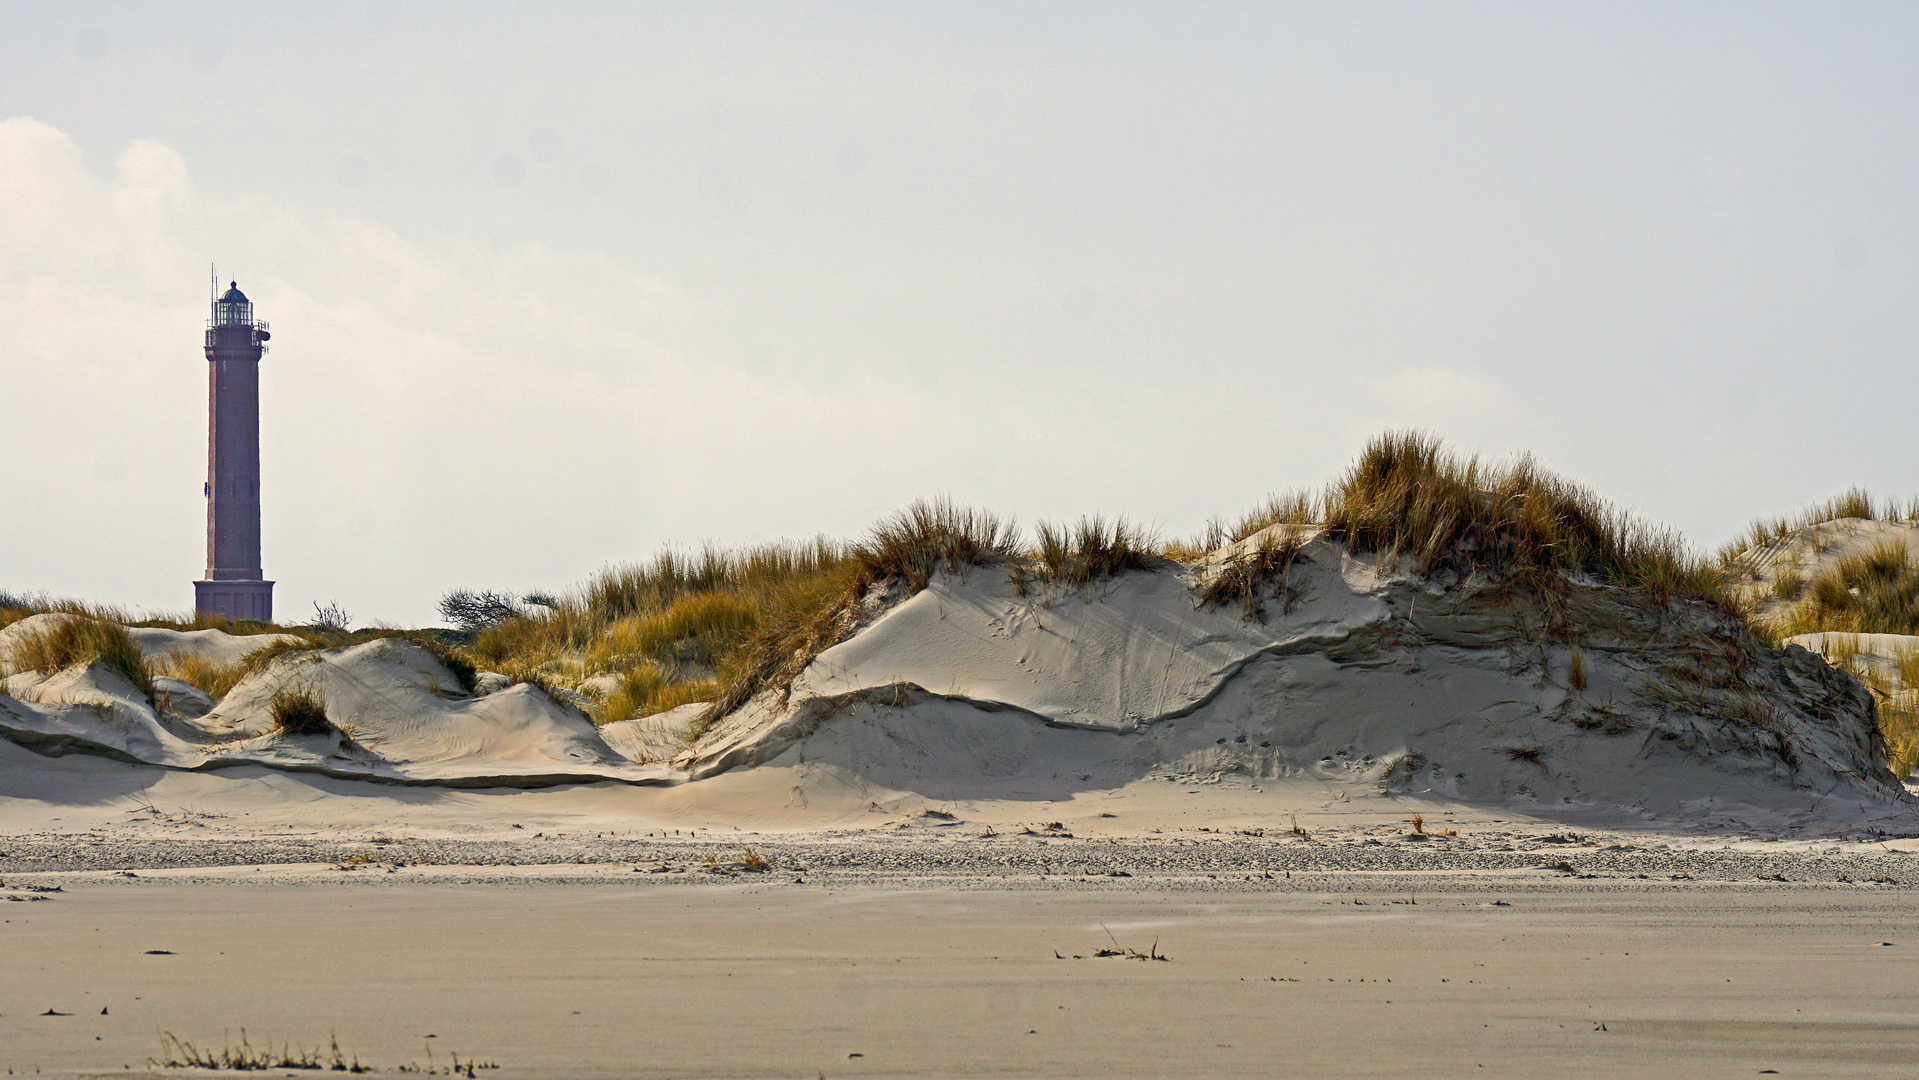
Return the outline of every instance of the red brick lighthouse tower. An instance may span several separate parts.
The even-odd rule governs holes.
[[[196,612],[235,619],[272,620],[272,581],[262,580],[261,541],[258,365],[270,336],[266,323],[255,321],[249,299],[234,284],[212,303],[212,317],[205,335],[205,355],[209,363],[208,517],[207,564],[204,579],[195,582]]]

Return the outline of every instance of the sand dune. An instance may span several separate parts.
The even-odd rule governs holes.
[[[432,653],[403,639],[383,639],[340,649],[300,649],[280,654],[261,670],[242,679],[212,710],[176,709],[163,693],[153,702],[123,677],[97,664],[49,674],[13,674],[0,701],[0,734],[45,753],[88,752],[175,769],[209,769],[253,765],[396,783],[517,787],[602,780],[663,784],[678,779],[669,769],[640,767],[610,748],[583,714],[528,683],[471,695]],[[272,713],[274,695],[291,688],[321,699],[335,731],[289,735],[277,729]],[[210,652],[237,654],[243,639],[198,638]],[[152,648],[172,651],[175,641],[149,638]]]
[[[1194,587],[1207,569],[1169,566],[1081,589],[1019,590],[996,568],[937,574],[929,587],[816,659],[783,701],[769,693],[737,712],[677,761],[695,778],[761,764],[828,767],[887,787],[949,797],[982,797],[1010,785],[1059,793],[1113,788],[1141,778],[1237,777],[1315,792],[1348,785],[1461,802],[1569,808],[1605,807],[1664,815],[1723,814],[1728,806],[1805,805],[1808,791],[1878,803],[1905,799],[1903,788],[1878,763],[1870,702],[1860,687],[1805,650],[1726,649],[1737,638],[1732,617],[1705,604],[1657,604],[1623,590],[1573,582],[1564,599],[1567,633],[1546,632],[1547,613],[1491,585],[1439,587],[1320,539],[1307,545],[1292,580],[1301,593],[1288,610],[1275,603],[1264,621],[1196,605]]]
[[[1830,571],[1846,558],[1866,555],[1883,546],[1904,546],[1908,562],[1919,566],[1919,523],[1858,518],[1842,518],[1797,528],[1779,538],[1743,553],[1736,562],[1743,575],[1743,594],[1758,618],[1771,618],[1783,613],[1794,601],[1775,595],[1781,583],[1808,582]]]
[[[518,788],[605,782],[688,788],[657,808],[704,806],[764,825],[844,822],[868,805],[1035,805],[1123,795],[1164,815],[1178,811],[1151,793],[1204,785],[1242,793],[1258,814],[1377,798],[1503,808],[1540,817],[1808,828],[1908,811],[1911,799],[1885,767],[1869,697],[1859,683],[1803,648],[1764,649],[1717,607],[1571,579],[1549,600],[1477,579],[1440,583],[1322,536],[1305,543],[1285,585],[1258,613],[1201,603],[1202,586],[1255,537],[1189,566],[1170,562],[1078,587],[1015,580],[1002,565],[938,571],[917,595],[895,588],[850,635],[813,659],[785,693],[760,694],[687,746],[682,736],[701,706],[595,728],[584,712],[535,686],[484,673],[470,690],[428,650],[400,638],[280,652],[214,704],[182,684],[158,683],[154,700],[100,665],[11,675],[0,703],[0,734],[41,754],[92,753],[143,766],[204,772],[247,766],[416,786]],[[215,632],[142,631],[136,639],[151,658],[186,651],[228,662],[269,643]],[[288,735],[273,720],[274,698],[293,690],[321,699],[333,730]],[[0,650],[34,625],[30,619],[0,633]]]

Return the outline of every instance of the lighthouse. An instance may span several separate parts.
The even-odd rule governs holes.
[[[195,581],[196,611],[202,615],[217,615],[236,620],[271,621],[273,581],[262,580],[259,425],[259,363],[270,336],[266,323],[254,321],[252,304],[233,281],[226,292],[212,300],[212,315],[205,333],[205,356],[209,364],[208,478],[204,491],[207,502],[207,563],[203,580]]]

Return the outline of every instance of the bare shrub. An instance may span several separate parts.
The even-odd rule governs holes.
[[[315,613],[311,626],[316,631],[342,635],[351,633],[353,618],[337,601],[331,601],[323,606],[317,601],[313,604]]]
[[[476,633],[521,614],[523,610],[521,601],[510,593],[456,589],[443,595],[436,607],[443,621],[465,632]]]

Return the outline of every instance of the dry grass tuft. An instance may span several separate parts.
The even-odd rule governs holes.
[[[1919,522],[1919,496],[1902,505],[1893,499],[1877,501],[1865,489],[1856,487],[1832,499],[1811,504],[1794,514],[1758,520],[1722,549],[1719,556],[1721,562],[1729,565],[1740,556],[1774,544],[1812,526],[1838,520],[1853,519]]]
[[[1201,604],[1211,606],[1241,605],[1245,618],[1264,620],[1264,602],[1269,595],[1277,594],[1282,600],[1282,614],[1289,610],[1299,592],[1287,583],[1287,577],[1304,544],[1304,538],[1293,526],[1281,531],[1267,531],[1254,546],[1227,557],[1206,579],[1201,591]]]
[[[1557,588],[1560,575],[1577,572],[1614,585],[1645,588],[1659,596],[1709,600],[1731,607],[1718,573],[1695,556],[1676,535],[1625,515],[1583,487],[1544,471],[1525,456],[1506,466],[1485,466],[1475,457],[1460,458],[1443,449],[1437,438],[1421,433],[1389,433],[1372,440],[1354,466],[1330,489],[1325,506],[1325,530],[1354,550],[1410,559],[1420,574],[1464,577],[1474,574],[1546,588]]]
[[[316,689],[286,687],[275,693],[270,704],[270,714],[278,731],[286,735],[328,734],[339,730],[327,717],[323,698]]]
[[[1877,663],[1860,660],[1861,643],[1857,633],[1828,632],[1821,646],[1822,655],[1832,665],[1852,673],[1870,692],[1876,704],[1879,731],[1885,744],[1889,767],[1900,780],[1908,779],[1919,764],[1919,647],[1890,658],[1896,666],[1890,673]]]
[[[1775,578],[1771,588],[1771,594],[1775,599],[1788,602],[1798,599],[1804,590],[1806,580],[1797,572],[1785,572]]]
[[[326,1066],[317,1049],[312,1051],[286,1044],[276,1050],[270,1046],[252,1047],[243,1027],[240,1046],[227,1044],[217,1051],[177,1039],[169,1031],[161,1034],[162,1059],[148,1058],[148,1065],[169,1068],[187,1068],[216,1071],[263,1071],[279,1069],[320,1070]],[[343,1064],[339,1071],[349,1071]]]
[[[274,642],[247,655],[239,664],[239,674],[235,681],[266,670],[279,657],[295,653],[316,651],[326,646],[314,639],[303,637],[299,640]]]
[[[709,700],[716,694],[718,688],[716,680],[676,681],[665,671],[656,665],[649,664],[626,673],[618,686],[597,704],[592,714],[596,724],[603,724],[656,714],[683,705]]]
[[[155,665],[155,674],[178,679],[194,686],[216,701],[223,697],[244,677],[246,670],[245,663],[217,664],[201,656],[176,652],[169,654]]]
[[[528,611],[481,631],[465,652],[473,661],[516,679],[552,686],[599,674],[619,674],[650,668],[700,681],[699,667],[722,667],[759,636],[770,613],[785,608],[781,598],[798,583],[843,576],[850,561],[843,545],[822,538],[811,542],[767,544],[732,552],[710,547],[692,555],[670,550],[645,563],[626,564],[603,571],[574,594],[557,599],[543,611]]]
[[[1286,525],[1302,533],[1323,520],[1324,501],[1321,496],[1306,491],[1271,495],[1252,510],[1233,520],[1215,518],[1208,522],[1201,534],[1189,541],[1168,545],[1164,553],[1170,558],[1193,562],[1191,556],[1204,556],[1275,525]]]
[[[86,612],[68,612],[68,617],[46,628],[23,632],[13,644],[12,661],[16,668],[51,675],[76,665],[96,663],[119,674],[151,700],[153,693],[150,671],[138,646],[121,623]]]
[[[854,546],[849,553],[868,583],[897,579],[905,581],[912,592],[923,590],[936,570],[961,571],[971,566],[999,564],[1016,556],[1019,546],[1019,531],[1013,521],[982,510],[958,507],[945,497],[916,502],[874,526],[866,540]]]
[[[794,581],[770,599],[763,630],[744,648],[727,657],[719,668],[719,690],[711,706],[689,729],[688,740],[697,739],[720,719],[764,690],[789,691],[793,680],[821,652],[842,640],[857,622],[860,606],[869,585],[864,564],[853,563],[830,575]]]
[[[1095,515],[1082,518],[1070,527],[1042,522],[1036,528],[1038,546],[1035,554],[1047,577],[1061,584],[1079,586],[1149,567],[1154,556],[1155,540],[1146,529],[1120,518],[1110,523]]]
[[[1919,565],[1914,565],[1903,542],[1891,541],[1868,551],[1848,555],[1811,580],[1803,599],[1776,618],[1772,629],[1778,637],[1821,631],[1837,631],[1853,633],[1919,634]]]
[[[1895,776],[1903,781],[1911,777],[1919,764],[1919,699],[1909,692],[1896,698],[1879,703],[1879,727],[1886,745],[1888,766]]]
[[[163,628],[184,631],[195,631],[207,629],[216,629],[235,636],[247,636],[288,632],[278,624],[253,620],[230,620],[224,614],[196,613],[154,615],[126,624],[135,627]]]
[[[590,674],[625,671],[652,659],[673,659],[711,666],[733,645],[751,638],[760,628],[761,608],[753,596],[735,592],[708,590],[679,596],[661,610],[629,616],[611,623],[583,653],[584,670]]]
[[[936,571],[1006,563],[1016,555],[1020,534],[1012,521],[984,511],[958,507],[945,498],[917,502],[875,526],[866,539],[845,549],[836,563],[819,563],[813,573],[788,577],[756,598],[759,608],[757,629],[749,641],[716,659],[718,690],[708,710],[689,728],[687,739],[698,739],[715,722],[764,690],[786,693],[797,675],[821,652],[844,639],[857,623],[870,590],[891,582],[901,582],[909,595],[925,588]]]

